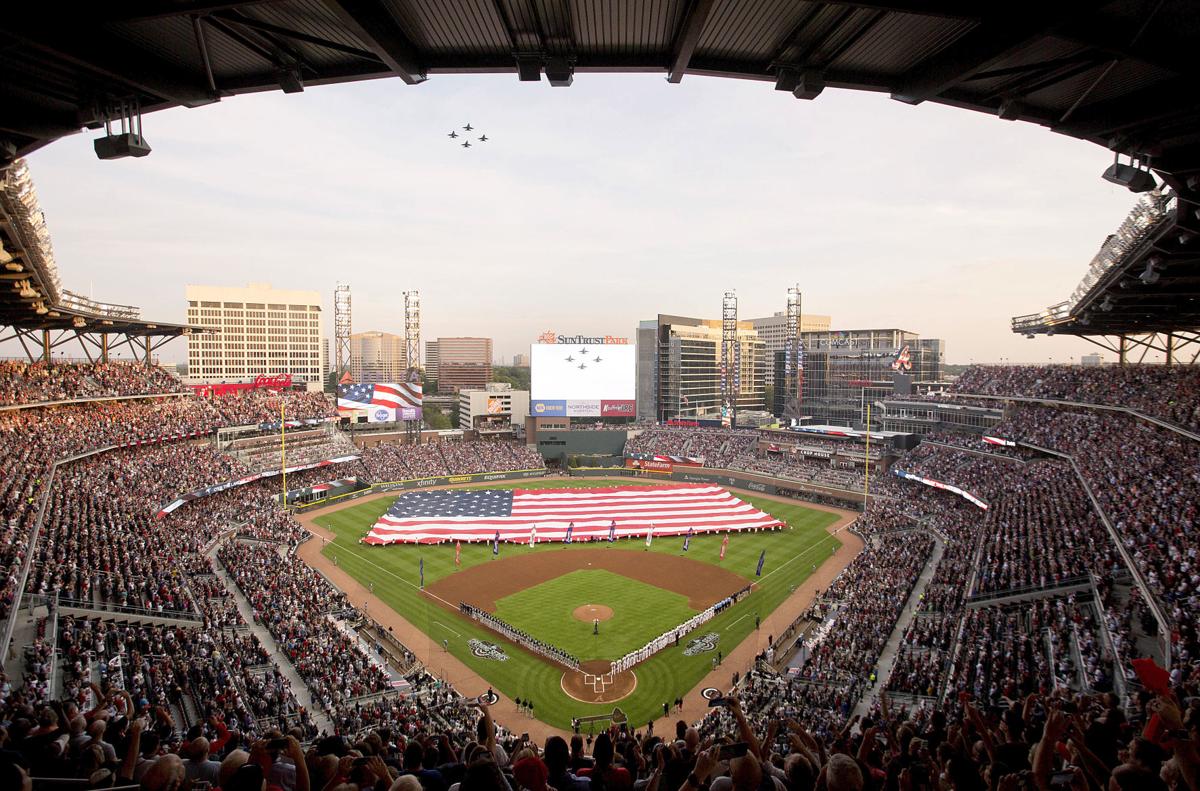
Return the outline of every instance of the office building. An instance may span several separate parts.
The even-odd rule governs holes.
[[[637,394],[639,419],[662,421],[675,418],[717,420],[722,416],[721,352],[722,332],[721,321],[659,314],[657,319],[640,322],[637,334]],[[762,410],[766,408],[764,397],[766,358],[764,345],[748,321],[739,321],[737,330],[739,367],[732,372],[736,388],[734,404],[737,410]]]
[[[529,359],[529,355],[524,353],[518,353],[514,355],[512,365],[515,367],[529,367],[530,364]]]
[[[458,394],[458,420],[460,429],[477,431],[481,434],[511,432],[516,426],[523,426],[530,411],[530,395],[528,390],[513,390],[509,383],[491,383],[481,389],[459,389]]]
[[[781,310],[768,317],[747,319],[765,345],[766,357],[767,361],[774,361],[775,353],[784,350],[787,337],[787,313]],[[800,332],[825,332],[831,328],[831,316],[825,315],[801,314]],[[765,371],[765,384],[770,387],[774,386],[775,380],[774,365],[768,364]]]
[[[868,405],[892,396],[916,395],[943,381],[943,367],[945,363],[945,340],[920,338],[916,333],[898,329],[865,329],[801,333],[804,357],[801,413],[813,423],[857,427],[865,424]],[[776,354],[776,374],[782,375],[782,354]],[[780,414],[782,405],[777,394],[775,408]]]
[[[375,331],[360,332],[350,335],[351,374],[355,382],[363,383],[386,382],[405,382],[408,365],[406,358],[407,351],[404,337],[390,333]]]
[[[186,286],[187,322],[213,328],[216,332],[190,336],[188,340],[188,383],[250,382],[259,376],[290,375],[294,384],[314,384],[319,390],[324,375],[322,361],[323,340],[321,301],[318,291],[276,290],[268,284],[252,283],[245,287]]]
[[[425,362],[424,369],[427,379],[433,381],[437,381],[438,361],[438,342],[435,340],[425,341]]]
[[[492,339],[477,337],[440,337],[435,341],[426,342],[427,378],[437,381],[439,393],[456,393],[464,388],[482,389],[492,380]]]

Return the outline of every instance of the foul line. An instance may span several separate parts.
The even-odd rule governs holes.
[[[844,545],[833,536],[837,535],[827,533],[820,542],[814,544],[802,552],[797,554],[758,580],[758,582],[762,582],[791,563],[805,556],[817,548],[822,546],[825,540],[831,540],[839,547]],[[829,556],[832,557],[834,553]]]
[[[432,621],[433,624],[440,626],[461,638],[462,634],[452,629],[448,626],[437,621]]]
[[[423,594],[439,601],[456,610],[459,608],[446,600],[407,580],[389,569],[385,568],[374,562],[355,552],[350,552],[352,558],[359,560],[378,569]]]

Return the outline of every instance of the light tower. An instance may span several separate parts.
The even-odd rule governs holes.
[[[420,382],[420,345],[420,299],[418,290],[404,291],[404,321],[406,345],[406,379],[409,384],[416,384]],[[422,420],[418,419],[405,421],[405,431],[408,441],[414,444],[419,443]]]
[[[785,377],[782,383],[783,388],[784,418],[799,420],[802,416],[802,405],[804,366],[804,349],[800,337],[802,330],[802,293],[797,285],[788,289],[785,355]]]
[[[406,374],[410,382],[419,381],[421,339],[420,318],[420,302],[419,291],[414,290],[404,292],[404,322],[406,345]],[[413,380],[414,372],[419,379]]]
[[[335,384],[340,384],[345,376],[349,373],[351,365],[351,339],[352,327],[351,304],[351,294],[349,284],[338,283],[335,289],[334,299],[335,353],[336,366],[335,375]]]
[[[737,299],[734,291],[726,291],[722,301],[721,385],[722,404],[721,409],[722,425],[727,426],[736,425],[737,398],[740,393],[740,349],[737,336]]]

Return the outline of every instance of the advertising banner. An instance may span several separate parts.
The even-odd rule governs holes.
[[[533,417],[564,417],[567,415],[566,408],[567,402],[560,399],[558,400],[535,400],[531,402],[530,413]]]
[[[636,401],[632,400],[600,400],[600,415],[603,417],[634,417],[636,413]]]
[[[632,469],[639,469],[652,472],[671,473],[673,469],[672,463],[668,462],[647,459],[629,458],[625,458],[625,467]]]
[[[250,390],[263,389],[282,390],[291,388],[293,384],[292,374],[288,373],[284,373],[269,376],[260,374],[251,382],[190,385],[191,389],[200,397],[222,397]]]
[[[504,408],[505,404],[503,399],[494,397],[488,397],[486,410],[488,415],[499,415],[504,413]]]
[[[601,401],[590,399],[574,399],[568,401],[566,405],[566,416],[595,417],[601,416]]]

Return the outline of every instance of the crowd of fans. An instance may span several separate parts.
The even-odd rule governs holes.
[[[1063,365],[1029,366],[971,366],[958,378],[953,389],[955,393],[999,396],[1015,396],[1052,399],[1127,408],[1196,431],[1200,431],[1200,369],[1195,365],[1128,365],[1119,366],[1085,366]]]
[[[546,468],[541,454],[525,445],[501,440],[452,440],[412,445],[381,443],[361,450],[362,462],[372,482],[387,482],[488,472],[498,472]]]
[[[16,360],[0,360],[0,406],[6,406],[99,397],[119,397],[180,392],[185,389],[177,377],[159,366],[147,366],[137,362],[81,363],[58,362],[50,365],[40,362],[32,363]]]
[[[99,617],[46,619],[25,656],[28,680],[20,690],[0,678],[0,787],[20,788],[26,775],[83,777],[92,785],[128,780],[158,791],[201,777],[228,791],[261,790],[264,779],[283,790],[400,791],[550,791],[660,789],[763,791],[842,789],[1188,788],[1199,791],[1200,660],[1195,631],[1200,592],[1195,534],[1200,500],[1200,450],[1179,433],[1118,413],[1024,405],[1010,407],[996,434],[1069,455],[1070,462],[1022,450],[988,454],[966,442],[926,443],[900,460],[897,469],[964,489],[989,507],[899,476],[879,476],[872,503],[856,526],[867,546],[816,599],[803,620],[802,660],[785,676],[757,669],[735,679],[733,701],[673,735],[612,729],[592,742],[529,744],[495,727],[488,714],[417,668],[406,677],[407,693],[355,636],[357,613],[345,596],[291,552],[303,533],[276,502],[273,478],[198,499],[160,517],[160,507],[180,494],[236,478],[246,466],[208,445],[177,442],[114,451],[60,466],[48,487],[50,465],[65,456],[111,445],[125,428],[136,438],[207,432],[233,418],[268,423],[274,395],[260,394],[219,406],[196,398],[35,409],[0,417],[0,458],[11,472],[0,484],[4,601],[8,604],[40,499],[48,506],[26,590],[52,598],[180,616],[174,625],[125,623]],[[1125,708],[1111,691],[1136,649],[1131,624],[1145,604],[1112,593],[1124,561],[1087,496],[1093,493],[1168,618],[1175,663],[1166,695],[1136,688]],[[354,467],[374,481],[526,468],[535,461],[523,447],[500,442],[372,447]],[[341,736],[311,741],[316,730],[266,648],[247,630],[205,551],[231,532],[216,556]],[[653,429],[630,442],[642,452],[705,456],[727,465],[754,455],[759,433]],[[1122,390],[1167,386],[1152,375],[1076,385],[1073,400],[1119,399],[1151,415],[1154,394]],[[902,622],[903,638],[885,688],[917,703],[895,706],[877,674],[884,645]],[[937,543],[941,557],[913,612],[904,608]],[[1046,594],[1032,601],[968,607],[968,600],[1034,590]],[[328,414],[329,401],[300,393],[296,409],[317,419]],[[290,476],[289,488],[343,476],[323,468]],[[1099,587],[1094,596],[1053,590],[1083,577]],[[720,751],[731,740],[746,744],[744,756]],[[34,392],[24,374],[11,392]],[[1187,426],[1187,412],[1172,408],[1173,421]],[[873,698],[865,717],[852,713]]]
[[[1200,569],[1196,564],[1200,544],[1193,528],[1200,522],[1200,444],[1169,430],[1125,414],[1056,408],[1034,405],[1012,406],[998,430],[1017,440],[1070,455],[1154,595],[1160,601],[1178,651],[1193,660],[1200,656],[1195,614],[1200,608]]]
[[[679,427],[660,427],[641,431],[626,442],[625,450],[626,454],[672,455],[702,460],[706,467],[725,468],[736,458],[752,452],[760,437],[760,432],[752,429],[730,429]]]
[[[339,615],[353,622],[357,615],[346,597],[317,572],[292,555],[282,556],[280,546],[258,542],[230,542],[221,547],[217,556],[251,604],[255,619],[267,627],[284,653],[308,686],[316,703],[336,717],[340,709],[354,706],[355,699],[393,689],[389,677],[332,616]]]

